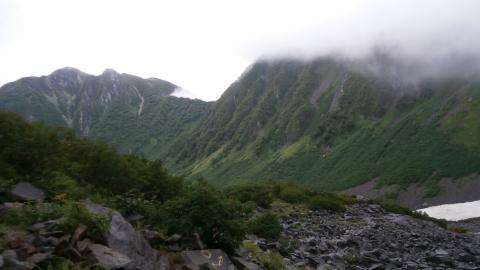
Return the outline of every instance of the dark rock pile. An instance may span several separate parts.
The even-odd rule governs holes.
[[[99,265],[108,269],[145,270],[166,270],[170,269],[197,270],[203,269],[218,270],[246,269],[250,270],[311,269],[321,270],[334,269],[372,270],[391,269],[451,269],[480,270],[480,235],[475,233],[459,233],[459,230],[447,230],[431,222],[387,212],[380,206],[361,199],[347,208],[346,212],[337,212],[324,210],[310,211],[299,205],[291,205],[269,210],[281,215],[282,234],[279,240],[264,239],[251,235],[247,238],[256,245],[240,247],[234,254],[227,255],[224,251],[216,249],[208,249],[197,234],[186,236],[176,234],[165,236],[147,226],[138,232],[131,223],[143,218],[138,215],[126,219],[117,211],[89,202],[81,202],[91,214],[108,217],[108,224],[100,239],[92,239],[88,237],[90,228],[80,222],[73,231],[66,231],[62,225],[63,219],[51,220],[35,224],[25,229],[11,230],[0,235],[0,269],[31,270],[58,258],[64,258],[83,266]],[[27,183],[23,183],[14,189],[17,200],[32,201],[41,205],[44,197],[42,191]],[[5,212],[21,209],[26,205],[17,201],[0,204],[0,219]],[[454,224],[477,227],[477,219]],[[153,247],[161,247],[162,252]]]
[[[295,266],[308,266],[314,269],[367,269],[371,270],[388,269],[480,269],[480,239],[478,235],[453,233],[430,222],[415,219],[409,216],[387,213],[380,206],[366,202],[356,204],[343,213],[327,211],[309,211],[304,216],[293,212],[282,219],[283,230],[282,235],[284,239],[280,241],[274,241],[257,238],[256,242],[263,248],[276,250],[291,261]]]

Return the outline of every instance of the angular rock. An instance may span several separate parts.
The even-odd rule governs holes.
[[[316,270],[333,270],[338,269],[336,268],[331,265],[327,264],[323,264],[318,266],[317,266]]]
[[[49,253],[37,253],[33,255],[26,259],[26,261],[32,264],[37,264],[42,262],[50,258],[51,254]]]
[[[1,211],[18,210],[22,209],[25,205],[23,203],[17,202],[4,202],[1,207]]]
[[[371,266],[367,269],[370,270],[382,270],[386,268],[381,264],[375,264]]]
[[[467,253],[462,253],[458,255],[460,262],[475,262],[476,260],[475,256],[472,255]]]
[[[166,242],[170,244],[173,244],[178,242],[182,237],[182,235],[178,234],[174,234],[172,235],[166,239]]]
[[[76,229],[73,235],[71,240],[72,244],[76,243],[79,240],[84,237],[87,231],[87,226],[83,224],[79,224]]]
[[[212,270],[232,270],[237,269],[230,260],[228,256],[221,250],[217,249],[212,249],[210,250],[203,250],[185,251],[181,253],[182,257],[183,257],[186,264],[193,270],[207,269]]]
[[[49,231],[58,226],[59,222],[59,220],[50,220],[48,221],[37,223],[29,227],[28,230],[32,232],[47,231]]]
[[[144,229],[146,230],[142,230],[141,233],[149,242],[160,241],[163,239],[162,235],[158,232],[154,230],[150,230]]]
[[[104,236],[106,240],[106,243],[110,249],[122,254],[127,254],[131,261],[131,262],[123,268],[128,269],[148,270],[165,269],[164,261],[158,252],[152,248],[146,239],[139,233],[138,233],[128,221],[124,219],[120,213],[91,202],[86,202],[85,205],[93,214],[102,215],[111,215],[111,220],[110,227]]]
[[[124,218],[131,223],[139,222],[140,221],[144,219],[145,218],[144,216],[137,213],[136,213],[129,215]]]
[[[7,247],[12,249],[16,249],[22,247],[22,245],[26,244],[30,244],[31,245],[35,239],[35,236],[26,231],[11,231],[6,234],[3,238],[4,238],[4,242]]]
[[[43,191],[30,183],[26,182],[18,182],[14,187],[11,193],[13,196],[20,200],[26,201],[30,201],[43,202],[45,199],[45,195]]]
[[[77,246],[77,250],[82,253],[88,248],[88,246],[92,244],[91,240],[89,240],[88,238],[77,242],[76,244]]]
[[[19,261],[16,252],[13,250],[5,250],[0,256],[3,257],[3,265],[2,269],[15,270],[30,270],[36,267],[32,264],[28,262]]]
[[[243,258],[234,256],[235,257],[231,257],[232,262],[236,265],[238,269],[243,270],[243,269],[248,270],[259,270],[260,268],[257,264],[250,262]]]
[[[124,268],[133,261],[128,257],[105,246],[98,244],[93,244],[88,247],[91,252],[93,257],[97,263],[103,267],[114,269]]]

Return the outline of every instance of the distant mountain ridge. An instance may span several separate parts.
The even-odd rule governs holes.
[[[342,190],[374,181],[376,187],[396,185],[384,195],[394,198],[400,197],[408,185],[417,185],[418,196],[436,196],[444,191],[444,186],[438,185],[440,180],[474,176],[480,172],[480,85],[477,78],[461,77],[431,78],[415,82],[403,82],[396,77],[394,68],[390,77],[382,77],[344,62],[328,59],[318,59],[310,62],[291,60],[261,61],[256,63],[225,91],[206,118],[200,120],[194,129],[183,133],[171,147],[164,159],[169,167],[193,177],[205,177],[220,186],[273,179],[294,182],[319,190]],[[462,200],[460,193],[450,200]],[[475,181],[480,181],[480,177],[466,177]]]
[[[30,121],[43,121],[51,125],[74,128],[81,135],[100,139],[118,146],[122,152],[142,152],[147,153],[179,132],[207,112],[208,103],[198,100],[182,99],[170,96],[178,86],[157,78],[144,79],[128,74],[120,74],[109,68],[98,76],[89,75],[75,68],[62,68],[47,76],[37,77],[27,77],[3,86],[0,91],[0,109],[16,112]]]
[[[0,108],[15,111],[32,120],[42,119],[54,125],[69,126],[65,118],[71,119],[71,126],[81,133],[117,145],[121,151],[130,151],[161,159],[169,169],[192,178],[204,177],[219,186],[270,180],[289,181],[319,190],[343,190],[374,181],[376,186],[398,186],[385,194],[395,199],[408,186],[417,185],[424,196],[435,196],[442,192],[442,187],[437,184],[442,179],[455,179],[480,173],[480,83],[469,77],[430,78],[415,82],[398,79],[396,69],[388,69],[389,62],[379,68],[387,71],[389,76],[379,76],[362,67],[331,58],[322,58],[311,61],[286,60],[260,61],[254,64],[235,81],[215,103],[171,97],[174,85],[164,81],[148,80],[108,71],[98,77],[80,74],[67,76],[53,75],[40,78],[25,78],[0,88]]]

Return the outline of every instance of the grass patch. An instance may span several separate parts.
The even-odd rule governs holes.
[[[437,219],[429,216],[425,213],[421,213],[391,202],[387,202],[380,199],[376,199],[372,201],[379,205],[385,210],[389,212],[399,214],[406,215],[422,220],[432,222],[445,229],[446,229],[448,225],[446,220],[442,219]]]
[[[252,256],[258,259],[266,269],[271,270],[280,270],[287,269],[287,264],[286,264],[284,259],[279,253],[268,251],[264,251],[256,245],[250,241],[245,240],[247,241],[243,241],[243,246],[250,252]]]

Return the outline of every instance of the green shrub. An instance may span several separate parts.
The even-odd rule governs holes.
[[[13,180],[6,180],[1,177],[0,178],[0,203],[11,201],[12,201],[13,198],[12,197],[10,194],[10,190],[12,189],[14,182]],[[0,162],[0,168],[2,165],[1,160]],[[1,176],[1,172],[0,170],[0,174]]]
[[[271,270],[281,270],[286,269],[287,266],[283,257],[279,254],[275,252],[267,251],[266,252],[253,243],[249,241],[243,241],[243,246],[251,255],[252,256],[258,259],[263,265],[266,269]]]
[[[39,185],[42,189],[46,191],[48,197],[53,198],[57,196],[61,196],[67,199],[79,200],[87,197],[87,192],[85,188],[80,186],[78,182],[74,180],[70,177],[64,174],[56,172],[50,176],[43,179],[39,181]]]
[[[459,227],[449,227],[448,230],[455,233],[464,234],[468,232],[469,231],[465,228]]]
[[[260,207],[269,208],[273,200],[271,187],[264,185],[250,185],[248,186],[240,186],[230,187],[225,190],[225,193],[228,197],[236,199],[243,203],[248,202],[253,202]]]
[[[191,185],[183,195],[164,203],[162,210],[163,223],[167,229],[169,233],[180,233],[186,235],[190,235],[194,233],[198,233],[204,243],[211,247],[219,248],[231,251],[238,245],[245,235],[245,230],[241,220],[242,212],[241,204],[237,201],[228,198],[223,194],[206,183],[202,181]]]
[[[309,204],[309,208],[312,210],[319,210],[321,209],[334,211],[338,211],[338,212],[347,210],[346,209],[345,204],[342,200],[340,200],[334,197],[321,195],[317,195],[310,198]]]
[[[274,193],[276,197],[286,202],[295,204],[299,203],[303,203],[307,201],[308,197],[308,192],[303,188],[296,186],[295,186],[288,184],[279,184],[275,186],[275,189]]]
[[[79,203],[70,203],[65,206],[64,218],[65,217],[63,224],[66,230],[73,232],[79,224],[83,224],[87,226],[87,236],[93,240],[99,241],[103,239],[103,235],[107,232],[110,227],[111,217],[110,215],[99,215],[91,213],[83,204]]]
[[[23,208],[19,209],[12,209],[7,212],[2,218],[2,223],[11,226],[24,226],[26,227],[40,222],[57,219],[63,216],[64,210],[62,206],[56,204],[50,203],[44,203],[40,204],[26,204]]]
[[[373,201],[373,202],[379,205],[385,210],[389,212],[398,214],[407,215],[412,215],[413,213],[411,209],[402,206],[392,202],[388,202],[378,199],[377,199]]]
[[[107,204],[111,207],[118,210],[120,212],[125,216],[133,214],[139,214],[145,217],[146,220],[151,223],[157,223],[158,215],[158,211],[160,204],[156,201],[150,199],[146,199],[143,194],[136,192],[131,191],[121,195],[117,195],[109,198]]]
[[[286,264],[284,259],[281,255],[276,252],[267,251],[262,254],[259,258],[262,263],[266,269],[271,270],[279,270],[286,269]]]
[[[267,213],[257,217],[248,224],[248,229],[249,233],[252,233],[260,237],[273,239],[277,239],[280,235],[282,228],[276,215]]]

